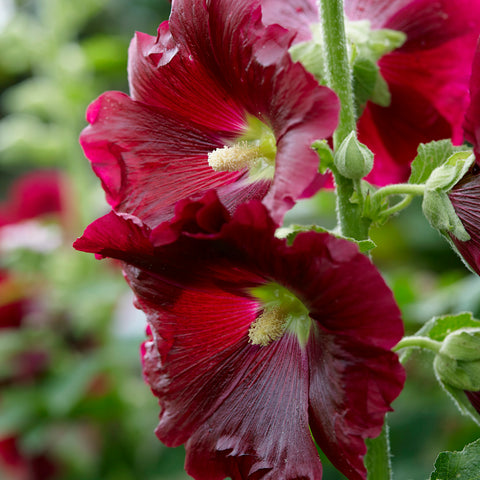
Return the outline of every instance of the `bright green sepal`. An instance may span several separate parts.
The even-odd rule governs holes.
[[[420,144],[418,148],[417,155],[411,165],[411,174],[408,183],[413,184],[419,184],[424,183],[427,181],[434,170],[447,162],[453,154],[461,151],[465,151],[465,147],[461,147],[453,146],[450,140],[442,140],[438,141],[434,141],[427,144]]]
[[[357,111],[359,116],[368,100],[385,107],[390,105],[391,97],[388,86],[381,74],[377,63],[381,57],[401,46],[406,41],[406,36],[403,32],[387,29],[372,30],[368,20],[347,22],[347,37],[350,43],[350,60],[352,67],[353,86]]]
[[[443,234],[450,233],[463,242],[470,240],[470,236],[464,227],[461,221],[456,213],[447,193],[435,191],[436,190],[426,190],[424,196],[422,205],[423,213],[433,227],[438,230]]]
[[[432,226],[438,230],[443,234],[451,234],[461,241],[468,241],[470,238],[455,210],[449,198],[448,193],[465,175],[475,161],[474,155],[470,152],[466,151],[462,151],[449,156],[444,163],[433,170],[426,181],[424,196],[422,207],[424,214]]]
[[[443,164],[432,171],[426,183],[426,189],[441,192],[448,192],[463,178],[475,161],[475,158],[472,152],[468,151],[463,151],[452,154]]]
[[[334,155],[332,150],[329,146],[326,140],[317,140],[312,144],[312,148],[316,151],[318,156],[320,160],[319,167],[319,173],[324,174],[334,165]]]
[[[468,445],[460,452],[443,452],[438,455],[435,464],[435,469],[431,475],[430,480],[480,480],[480,439]]]
[[[324,84],[325,73],[325,69],[323,57],[323,49],[321,44],[315,40],[309,40],[311,41],[302,42],[294,45],[288,50],[293,61],[302,63],[305,69],[314,75],[316,79],[320,84]]]
[[[362,20],[358,21],[352,21],[347,23],[346,28],[347,37],[358,49],[359,55],[371,58],[376,61],[386,54],[391,52],[403,45],[407,37],[405,33],[390,29],[371,29],[371,25],[369,20]]]
[[[464,312],[456,314],[434,317],[423,325],[421,329],[414,336],[425,336],[437,341],[442,341],[451,333],[460,329],[469,328],[480,328],[480,321],[474,318],[472,312]]]

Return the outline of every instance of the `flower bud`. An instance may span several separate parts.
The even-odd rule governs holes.
[[[467,328],[455,331],[449,334],[443,342],[439,352],[436,356],[434,362],[434,368],[440,380],[447,385],[461,390],[476,391],[480,390],[480,328]]]
[[[462,328],[464,329],[457,330],[449,334],[445,339],[440,349],[440,353],[448,356],[454,359],[464,361],[473,361],[480,360],[480,328]]]
[[[373,167],[373,154],[366,146],[359,142],[354,131],[352,131],[343,141],[335,155],[335,165],[341,175],[350,179],[360,179],[369,174]]]

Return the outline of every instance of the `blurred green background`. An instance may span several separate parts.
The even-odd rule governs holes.
[[[126,70],[128,44],[136,29],[155,35],[158,24],[169,16],[170,3],[166,0],[85,0],[79,3],[68,0],[0,0],[0,212],[12,203],[12,186],[27,173],[39,170],[62,172],[61,211],[33,219],[52,236],[40,246],[33,237],[24,243],[17,230],[7,230],[0,222],[0,269],[10,280],[0,283],[0,361],[0,479],[14,480],[75,479],[122,480],[181,480],[189,477],[183,472],[184,448],[168,449],[153,435],[160,407],[142,378],[139,354],[145,326],[143,315],[132,307],[132,297],[116,264],[74,251],[70,245],[86,226],[108,210],[101,187],[77,143],[87,105],[104,90],[128,90]],[[401,216],[374,231],[374,239],[379,246],[372,255],[393,290],[403,311],[407,332],[411,334],[434,315],[470,310],[480,316],[480,279],[469,274],[455,254],[422,217],[419,203],[415,203]],[[434,380],[429,355],[414,354],[407,365],[408,379],[406,388],[394,405],[396,411],[389,415],[394,471],[399,480],[427,479],[439,450],[458,450],[479,436],[479,429],[468,419],[461,416]],[[334,226],[334,198],[326,191],[296,206],[287,220],[307,224],[316,221],[329,228]],[[5,309],[13,300],[28,303],[16,328],[2,326],[7,314]],[[325,480],[334,480],[343,478],[325,461]]]

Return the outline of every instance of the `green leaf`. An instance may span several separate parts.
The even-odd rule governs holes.
[[[325,174],[328,169],[334,164],[334,155],[326,140],[317,140],[313,142],[312,147],[317,153],[320,160],[319,169],[319,173]]]
[[[459,147],[453,146],[450,140],[441,140],[419,145],[417,155],[413,161],[411,167],[411,175],[409,179],[409,183],[416,184],[425,183],[430,176],[434,169],[446,163],[450,156],[457,152],[465,150],[465,147]]]
[[[455,315],[447,315],[433,318],[424,325],[416,334],[418,336],[427,336],[434,340],[443,341],[447,335],[461,328],[480,328],[480,321],[474,318],[471,312],[463,312]]]
[[[295,45],[290,48],[289,52],[293,60],[293,61],[302,63],[306,70],[313,74],[319,83],[323,83],[325,74],[325,70],[323,56],[323,49],[320,43],[318,43],[315,39],[306,42],[302,42]]]
[[[435,463],[435,469],[429,480],[480,480],[480,439],[468,445],[460,452],[443,452],[439,454]]]
[[[357,111],[361,111],[368,100],[372,97],[377,81],[377,76],[379,73],[379,69],[375,62],[368,58],[362,57],[357,57],[354,62],[352,70],[354,94],[357,108]]]

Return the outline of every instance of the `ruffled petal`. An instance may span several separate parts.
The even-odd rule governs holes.
[[[311,39],[311,31],[309,27],[310,24],[319,22],[316,0],[291,0],[287,1],[281,0],[261,0],[262,10],[262,19],[265,24],[278,24],[286,28],[290,31],[295,32],[294,42],[301,42]]]
[[[245,109],[228,93],[228,89],[221,83],[221,79],[212,75],[198,59],[190,54],[186,45],[174,42],[168,27],[168,21],[159,25],[157,38],[138,31],[130,44],[128,71],[131,97],[135,100],[167,110],[189,122],[201,125],[217,132],[225,140],[241,134],[245,127]]]
[[[449,196],[456,213],[460,219],[465,229],[472,238],[465,242],[461,241],[454,236],[450,234],[450,237],[461,256],[474,272],[480,275],[480,175],[468,175],[449,192]]]
[[[476,52],[473,62],[470,84],[470,103],[465,116],[464,126],[465,136],[466,140],[473,144],[477,164],[480,163],[480,47],[478,44]]]
[[[246,180],[241,182],[244,172],[215,172],[208,166],[207,153],[224,145],[216,132],[176,117],[172,112],[134,101],[121,92],[108,92],[97,99],[88,109],[87,117],[91,125],[82,132],[81,143],[85,153],[92,163],[92,168],[101,180],[109,203],[115,210],[138,216],[153,227],[171,216],[176,202],[184,198],[239,181],[247,192],[240,196],[240,201],[253,188]],[[231,205],[235,205],[236,200],[235,196],[229,200]]]
[[[238,325],[244,323],[244,312],[236,310],[235,303],[226,311],[218,308],[218,302],[212,302],[210,308],[217,311],[206,331],[195,320],[195,303],[190,305],[183,329],[176,321],[174,338],[166,356],[159,355],[153,342],[147,349],[145,368],[152,390],[161,400],[162,412],[156,434],[167,444],[181,443],[184,439],[179,437],[179,432],[187,433],[186,424],[197,427],[186,444],[186,471],[197,480],[222,480],[228,475],[234,480],[255,479],[321,479],[321,465],[308,429],[308,368],[305,357],[294,337],[286,336],[270,348],[253,347],[246,342],[245,330],[237,327],[240,339],[237,344],[231,344],[229,337]],[[202,297],[202,324],[208,311],[209,297]],[[157,341],[159,350],[170,341]],[[191,351],[197,352],[192,363]],[[229,328],[225,328],[225,318],[228,318]],[[161,318],[163,324],[169,319]],[[251,311],[247,318],[252,319]]]
[[[480,413],[480,391],[473,392],[471,391],[465,391],[465,393],[470,402],[477,412]]]
[[[333,335],[325,331],[319,326],[315,326],[307,348],[310,368],[310,424],[313,436],[320,447],[338,470],[351,480],[365,480],[367,474],[363,461],[366,452],[365,439],[378,437],[383,425],[385,413],[391,410],[390,404],[401,392],[405,378],[405,373],[394,353],[341,335]]]

